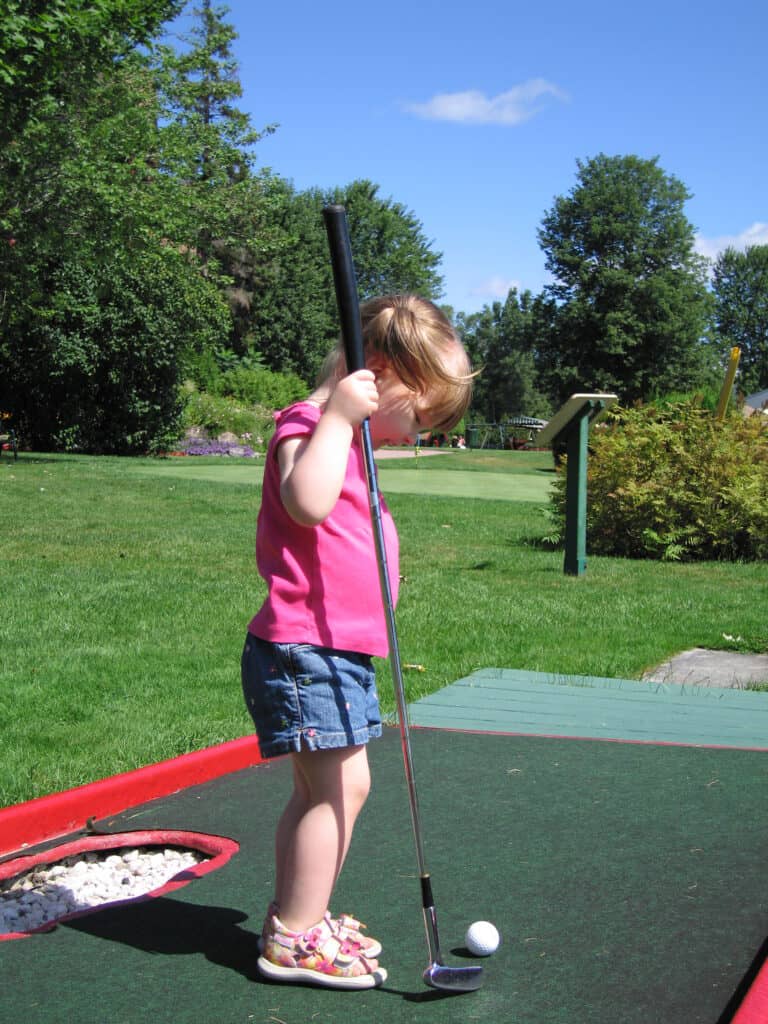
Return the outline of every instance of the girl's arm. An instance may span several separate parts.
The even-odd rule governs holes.
[[[277,455],[281,482],[281,499],[288,514],[301,525],[314,526],[322,522],[335,506],[342,488],[355,428],[378,408],[378,395],[373,372],[366,369],[343,378],[335,387],[312,435],[307,438],[289,438],[279,446]]]

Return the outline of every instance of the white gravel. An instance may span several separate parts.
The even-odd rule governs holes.
[[[71,856],[50,864],[40,864],[19,875],[0,881],[0,935],[34,930],[70,914],[119,901],[136,898],[156,890],[180,872],[208,859],[206,855],[196,850],[158,847],[134,847],[90,852]]]

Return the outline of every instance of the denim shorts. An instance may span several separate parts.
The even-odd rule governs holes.
[[[383,733],[372,659],[367,655],[304,644],[288,644],[265,641],[248,633],[241,660],[242,687],[247,706],[255,725],[262,757],[267,758],[304,749],[312,750],[362,745]]]

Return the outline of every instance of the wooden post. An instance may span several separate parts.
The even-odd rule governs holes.
[[[586,568],[587,469],[589,425],[616,401],[617,395],[605,393],[572,395],[558,412],[539,433],[539,443],[565,442],[567,461],[566,474],[566,509],[564,574],[579,576],[583,574]]]
[[[579,417],[571,423],[567,436],[566,517],[564,571],[567,575],[582,575],[586,568],[587,455],[587,442],[589,426],[589,415],[595,403],[589,403]]]

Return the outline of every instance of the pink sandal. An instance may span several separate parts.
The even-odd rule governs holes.
[[[286,928],[276,915],[272,915],[262,953],[257,962],[260,973],[273,980],[284,982],[300,982],[342,989],[368,989],[381,984],[387,977],[386,970],[378,966],[377,960],[361,954],[357,945],[333,931],[326,918],[305,932],[294,932]]]
[[[358,951],[368,958],[378,958],[382,951],[382,944],[373,937],[362,934],[361,929],[367,928],[364,924],[347,914],[343,914],[336,918],[331,917],[330,911],[326,911],[324,918],[334,933],[359,947]],[[272,917],[277,916],[279,908],[273,900],[269,906],[260,937],[257,941],[259,952],[263,952],[266,944],[267,935],[271,928]]]
[[[367,926],[345,913],[336,918],[332,918],[328,910],[325,917],[333,931],[359,946],[362,953],[369,958],[377,958],[382,952],[381,943],[373,937],[364,935],[361,930]]]

